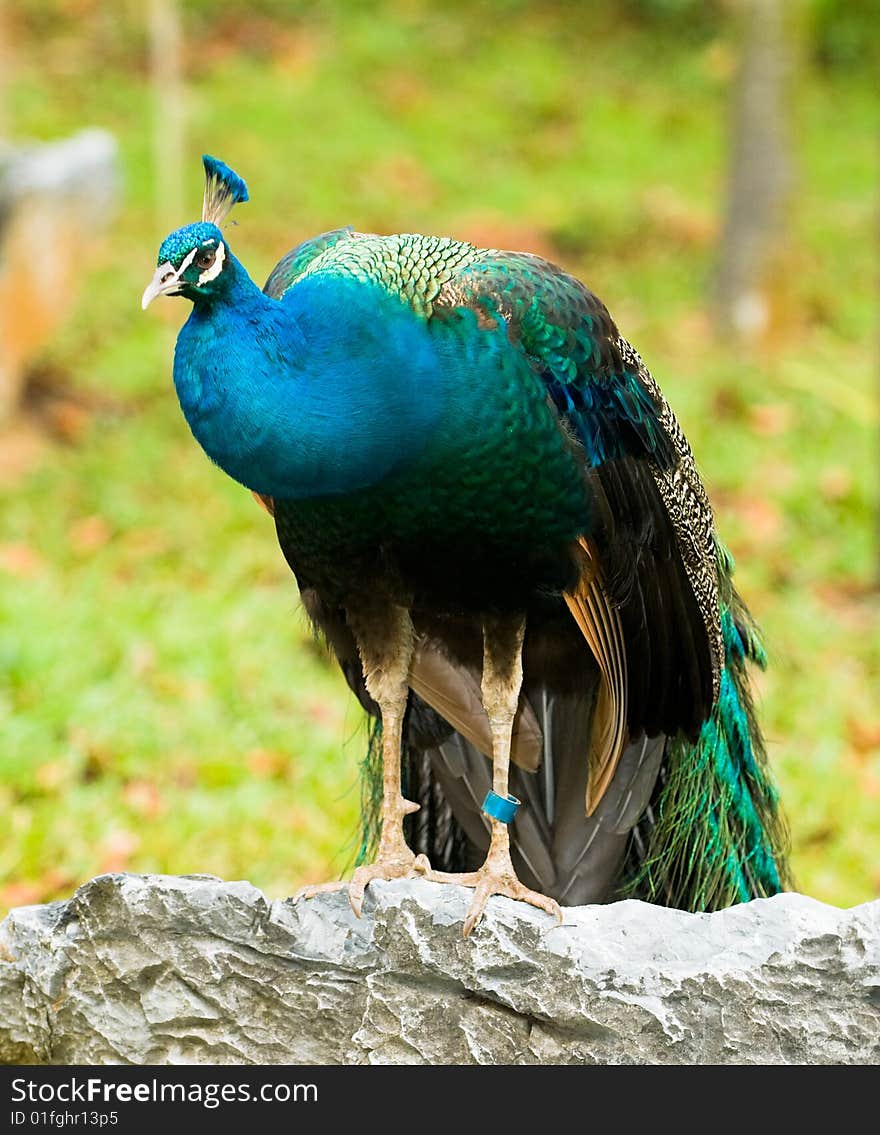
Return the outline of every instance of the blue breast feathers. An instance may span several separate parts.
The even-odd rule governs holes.
[[[449,366],[443,366],[428,326],[407,307],[377,287],[335,276],[307,276],[278,301],[264,297],[235,261],[236,280],[226,303],[202,310],[195,307],[178,340],[173,378],[189,427],[209,456],[231,476],[256,492],[293,499],[352,492],[375,484],[418,457],[430,440],[436,423],[447,407]]]

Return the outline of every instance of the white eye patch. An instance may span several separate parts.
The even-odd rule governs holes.
[[[177,271],[177,275],[180,276],[192,262],[198,249],[194,248],[185,257]]]
[[[220,241],[214,259],[211,265],[201,273],[198,279],[198,285],[200,286],[216,278],[222,270],[225,258],[225,251],[224,242]]]

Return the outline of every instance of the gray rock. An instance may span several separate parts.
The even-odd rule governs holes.
[[[83,219],[91,225],[102,218],[106,210],[113,207],[119,190],[118,146],[113,136],[103,129],[87,128],[69,137],[54,142],[14,146],[0,139],[0,212],[27,196],[36,195],[68,199],[74,196],[82,199],[86,211]]]
[[[86,269],[101,234],[105,232],[118,200],[120,175],[116,140],[104,130],[88,129],[60,141],[14,147],[0,140],[0,426],[13,417],[20,404],[29,368],[72,307],[85,282]]]
[[[422,881],[370,885],[363,919],[354,918],[344,893],[271,903],[251,885],[208,877],[105,875],[82,886],[69,901],[16,909],[0,927],[0,1063],[316,1064],[877,1063],[880,1052],[880,901],[843,911],[798,894],[786,894],[709,915],[692,915],[635,902],[569,909],[560,928],[540,911],[496,898],[468,941],[460,933],[471,891]]]

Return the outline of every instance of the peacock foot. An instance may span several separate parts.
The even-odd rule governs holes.
[[[424,877],[430,872],[430,863],[425,855],[415,856],[407,847],[405,855],[381,856],[373,863],[359,867],[354,871],[351,880],[314,885],[302,888],[294,895],[294,901],[304,898],[311,898],[318,894],[348,889],[349,902],[356,916],[361,918],[366,887],[375,880],[390,881],[396,879]]]
[[[463,936],[467,938],[481,918],[490,896],[499,895],[527,903],[550,914],[561,924],[563,920],[561,908],[555,900],[530,889],[520,882],[509,859],[491,856],[478,871],[460,874],[440,872],[431,870],[425,872],[425,878],[431,881],[454,883],[475,888],[475,893],[463,926]]]

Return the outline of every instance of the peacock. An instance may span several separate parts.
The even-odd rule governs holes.
[[[494,894],[520,900],[561,919],[561,906],[635,898],[693,911],[709,911],[788,889],[787,832],[753,707],[747,668],[766,664],[759,634],[732,581],[733,561],[721,541],[689,444],[654,378],[599,299],[579,281],[535,254],[480,248],[452,238],[411,234],[385,236],[338,228],[299,244],[276,265],[262,290],[251,280],[219,226],[234,205],[249,200],[245,182],[226,164],[206,154],[203,220],[175,230],[162,242],[143,308],[159,295],[184,296],[193,307],[177,338],[172,377],[191,432],[212,461],[256,496],[274,518],[279,544],[299,586],[304,607],[372,721],[364,765],[363,848],[351,881],[308,888],[308,892],[344,886],[359,916],[369,882],[419,876],[474,888],[463,934],[470,934]]]

